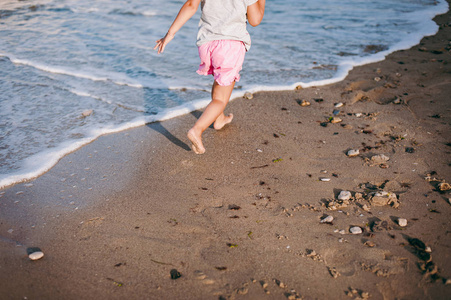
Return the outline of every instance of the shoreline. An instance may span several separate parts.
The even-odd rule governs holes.
[[[234,122],[221,131],[207,130],[203,136],[207,153],[198,157],[189,150],[185,130],[200,114],[199,110],[177,118],[105,136],[66,156],[50,171],[30,182],[13,186],[0,191],[0,229],[1,277],[0,298],[93,299],[327,299],[447,299],[450,290],[451,267],[449,229],[450,193],[438,189],[439,179],[449,183],[450,126],[451,60],[450,54],[451,14],[447,13],[434,18],[441,28],[435,36],[423,38],[420,44],[409,49],[392,53],[383,61],[354,68],[344,80],[332,85],[285,91],[255,93],[252,100],[232,101],[226,110],[234,113]],[[29,261],[26,250],[37,246],[46,254],[40,261]],[[397,196],[391,202],[375,198],[374,193],[382,190]],[[351,191],[351,199],[339,202],[340,191]],[[346,155],[353,148],[361,153],[354,158]],[[320,223],[327,215],[334,218],[332,224]],[[362,234],[350,234],[352,227],[360,227]],[[171,279],[174,269],[181,274],[181,278]],[[400,226],[400,219],[407,219],[407,227]],[[432,249],[429,258],[425,258],[426,247]],[[302,100],[311,103],[301,107]]]
[[[22,162],[22,165],[31,165],[31,167],[21,167],[22,171],[15,172],[8,174],[0,174],[0,191],[14,185],[26,182],[31,181],[51,170],[62,158],[70,154],[95,141],[102,136],[136,128],[154,122],[161,122],[182,116],[204,108],[209,103],[210,99],[200,99],[179,106],[174,108],[166,109],[156,115],[139,117],[112,128],[104,128],[78,141],[65,141],[53,149],[44,151],[33,155]],[[269,91],[283,91],[292,90],[299,87],[305,88],[325,86],[343,81],[353,69],[357,67],[382,61],[390,54],[402,50],[406,50],[418,44],[422,38],[436,34],[438,27],[435,31],[431,28],[436,26],[432,19],[436,16],[445,12],[445,5],[449,11],[449,5],[446,1],[439,7],[429,11],[421,12],[432,16],[424,21],[425,28],[421,35],[413,34],[414,38],[405,39],[386,50],[373,54],[368,57],[358,57],[357,61],[352,59],[348,62],[343,62],[339,65],[336,75],[329,79],[315,80],[307,83],[299,82],[286,86],[258,86],[240,91],[234,91],[230,101],[243,97],[247,92],[254,93]],[[32,65],[28,61],[15,58],[13,55],[4,54],[0,53],[0,57],[6,57],[15,63],[27,65]],[[36,161],[49,161],[44,165],[34,166]],[[53,71],[59,74],[66,74],[57,68]],[[118,83],[121,84],[134,86],[137,84],[131,83]],[[42,66],[37,66],[38,69],[47,70]],[[88,76],[82,74],[79,76]]]

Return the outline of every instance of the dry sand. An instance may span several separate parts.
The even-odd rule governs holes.
[[[49,172],[33,181],[0,191],[0,299],[359,299],[449,299],[451,294],[450,225],[450,191],[439,192],[440,179],[450,183],[451,65],[450,47],[451,19],[449,13],[435,18],[441,29],[437,35],[423,39],[421,45],[392,54],[384,61],[354,69],[344,81],[334,85],[290,91],[257,93],[252,100],[236,99],[226,110],[235,114],[234,122],[218,132],[208,128],[204,135],[205,155],[196,155],[189,149],[185,131],[195,122],[198,112],[175,119],[103,137],[66,157]],[[372,193],[382,190],[396,195],[391,204],[383,205],[380,198],[371,199]],[[30,261],[27,254],[35,246],[46,254],[41,260]],[[344,102],[337,116],[342,122],[332,123],[334,103]],[[352,198],[344,203],[336,198],[342,190],[351,191]],[[374,162],[371,157],[382,153],[390,160]],[[360,227],[364,233],[352,235],[349,231],[352,226]],[[349,158],[346,154],[351,149],[359,149],[359,156]],[[332,224],[319,223],[326,216],[334,217]],[[399,217],[408,221],[406,228],[397,224]],[[310,106],[298,105],[303,100],[310,102]]]

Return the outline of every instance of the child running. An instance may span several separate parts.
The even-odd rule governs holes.
[[[213,122],[215,130],[220,130],[233,119],[233,113],[225,116],[223,112],[230,99],[235,84],[240,78],[239,72],[242,68],[245,54],[250,48],[251,40],[246,28],[247,22],[254,27],[260,24],[264,14],[265,6],[265,0],[188,0],[182,7],[165,36],[157,41],[154,49],[158,50],[158,54],[162,53],[167,45],[184,24],[195,14],[200,4],[202,12],[197,39],[197,43],[201,63],[197,72],[201,75],[213,75],[214,79],[211,95],[211,101],[193,127],[189,130],[187,135],[192,144],[193,151],[197,154],[203,154],[205,150],[202,141],[202,134]]]

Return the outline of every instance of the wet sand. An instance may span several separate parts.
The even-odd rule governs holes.
[[[225,111],[234,113],[234,121],[219,132],[209,128],[204,135],[205,155],[195,155],[190,149],[186,133],[201,112],[103,137],[62,159],[52,170],[35,180],[0,191],[0,299],[366,299],[448,299],[451,292],[450,192],[445,184],[450,182],[451,110],[451,19],[448,13],[434,18],[441,28],[437,35],[424,38],[419,46],[391,54],[385,61],[355,68],[344,81],[333,85],[291,91],[255,93],[252,99],[235,99]],[[41,260],[31,261],[27,254],[37,247],[46,254]],[[338,200],[341,191],[350,191],[351,199]],[[356,157],[348,157],[348,150],[360,150]],[[350,234],[351,227],[359,227],[363,233]],[[332,223],[320,223],[327,216],[333,216]],[[400,218],[407,219],[407,227],[399,226]]]

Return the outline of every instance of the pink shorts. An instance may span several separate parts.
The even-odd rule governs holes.
[[[214,40],[201,45],[198,49],[201,62],[197,73],[201,75],[209,75],[213,74],[215,81],[222,86],[230,86],[234,81],[238,82],[240,78],[239,73],[242,67],[246,50],[243,42],[232,40]]]

